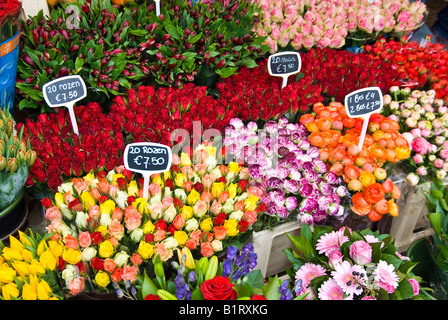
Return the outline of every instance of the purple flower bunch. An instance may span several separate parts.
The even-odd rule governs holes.
[[[222,276],[227,277],[231,280],[236,282],[241,279],[251,271],[257,266],[257,255],[254,251],[253,243],[248,243],[239,250],[234,246],[230,246],[227,250],[226,258],[223,263],[223,271]]]
[[[285,222],[295,216],[300,223],[304,223],[309,225],[325,223],[329,216],[341,216],[344,212],[340,201],[346,194],[346,187],[342,185],[340,177],[328,170],[327,166],[319,157],[319,149],[310,144],[306,127],[299,123],[292,123],[284,117],[277,120],[267,121],[264,126],[259,128],[255,122],[250,122],[246,125],[238,118],[231,119],[229,123],[225,128],[225,136],[222,142],[226,149],[226,157],[232,156],[234,160],[240,163],[244,162],[248,166],[252,184],[266,191],[259,199],[266,207],[266,212],[268,216],[277,218],[277,223]]]

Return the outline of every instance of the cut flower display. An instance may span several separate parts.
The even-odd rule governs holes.
[[[325,224],[330,216],[341,216],[344,212],[342,198],[347,194],[346,187],[341,185],[342,179],[335,173],[329,171],[325,162],[319,158],[319,148],[310,144],[306,127],[299,123],[291,123],[284,117],[276,121],[274,120],[267,121],[265,125],[259,127],[253,120],[245,125],[241,119],[237,118],[232,119],[226,128],[223,143],[227,156],[232,156],[237,161],[248,165],[248,171],[251,178],[263,192],[260,200],[266,209],[266,216],[259,218],[258,228],[265,229],[293,219],[306,224]]]
[[[17,129],[23,129],[23,138],[29,140],[31,146],[37,155],[34,165],[30,168],[29,176],[26,185],[35,189],[49,189],[53,192],[57,191],[58,186],[65,180],[75,177],[80,177],[92,171],[95,172],[112,170],[123,163],[122,155],[124,148],[124,141],[119,122],[112,121],[103,113],[99,104],[94,102],[84,105],[74,108],[79,134],[74,133],[68,111],[64,108],[58,110],[54,113],[48,114],[42,113],[34,120],[27,117],[24,123],[17,124]]]
[[[326,227],[316,227],[311,231],[308,226],[303,226],[301,236],[288,235],[295,249],[287,249],[286,253],[293,266],[288,272],[291,278],[295,280],[294,291],[295,295],[306,295],[305,300],[399,300],[418,299],[425,289],[420,286],[421,278],[413,274],[412,270],[416,263],[409,258],[398,253],[389,234],[380,234],[367,229],[359,231],[353,231],[346,227],[336,230]]]
[[[406,179],[409,184],[414,185],[426,182],[432,178],[445,179],[448,169],[448,142],[446,142],[448,137],[448,117],[446,112],[448,109],[447,103],[442,99],[438,98],[436,92],[432,89],[427,91],[394,86],[390,90],[388,94],[384,95],[384,113],[390,118],[400,123],[402,136],[406,138],[410,146],[411,152],[410,157],[401,163],[407,175]]]
[[[402,196],[399,188],[390,178],[386,170],[388,163],[394,164],[401,160],[409,158],[411,151],[409,143],[399,132],[399,123],[380,114],[371,114],[367,131],[361,151],[358,145],[364,118],[349,118],[346,112],[345,106],[338,102],[332,102],[327,106],[317,103],[313,108],[313,113],[302,115],[299,121],[310,131],[309,140],[311,145],[319,148],[319,157],[328,164],[329,170],[342,177],[352,195],[352,211],[361,216],[366,216],[373,221],[379,221],[385,213],[396,217],[399,213],[396,201]]]
[[[142,267],[157,257],[164,261],[170,260],[177,249],[187,248],[196,254],[207,257],[220,252],[225,248],[226,242],[244,238],[257,218],[260,190],[256,187],[247,187],[247,176],[237,163],[217,166],[213,147],[203,145],[194,151],[204,160],[193,165],[193,160],[186,154],[176,157],[170,171],[152,176],[147,201],[143,195],[142,179],[133,179],[133,174],[122,166],[108,172],[91,173],[79,178],[75,178],[60,185],[54,199],[44,198],[43,203],[46,208],[45,215],[48,221],[47,231],[54,234],[51,239],[61,241],[70,253],[63,257],[61,263],[68,274],[73,275],[68,280],[83,278],[82,272],[86,272],[96,290],[107,291],[117,285],[123,287],[128,280],[133,284]],[[84,266],[79,269],[79,262]]]

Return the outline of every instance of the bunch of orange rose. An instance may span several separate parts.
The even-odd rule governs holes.
[[[313,112],[301,116],[300,121],[310,133],[309,140],[312,145],[318,147],[320,151],[320,158],[328,163],[330,170],[342,177],[352,195],[352,212],[362,216],[367,215],[370,220],[379,221],[385,213],[396,217],[399,213],[398,207],[395,201],[400,198],[401,191],[388,176],[385,167],[385,163],[395,163],[409,157],[411,150],[408,142],[399,132],[399,123],[379,114],[371,114],[369,123],[361,151],[358,146],[364,120],[363,118],[351,118],[347,115],[345,106],[338,102],[330,102],[328,106],[318,103],[313,106]]]

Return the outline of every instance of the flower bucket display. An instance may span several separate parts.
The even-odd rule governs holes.
[[[18,60],[20,33],[20,23],[19,16],[21,12],[21,3],[17,0],[9,0],[4,3],[2,2],[0,9],[0,106],[3,108],[7,108],[12,112],[14,109],[16,77]]]

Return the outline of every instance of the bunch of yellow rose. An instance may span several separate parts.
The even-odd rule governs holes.
[[[0,251],[0,298],[6,300],[59,300],[64,298],[61,288],[58,283],[57,269],[59,256],[62,254],[62,247],[54,241],[49,241],[44,237],[34,237],[34,235],[27,236],[24,232],[19,231],[19,239],[11,235],[9,238],[9,246],[4,246]]]
[[[94,290],[106,290],[129,281],[134,284],[143,267],[158,255],[164,262],[171,258],[177,249],[188,248],[193,251],[199,251],[202,256],[208,257],[223,249],[227,240],[234,239],[247,231],[257,219],[258,201],[262,192],[258,187],[250,187],[248,170],[234,162],[227,165],[218,165],[215,148],[207,144],[201,144],[191,157],[184,153],[179,156],[173,155],[173,164],[169,171],[152,175],[146,197],[143,193],[143,179],[135,179],[133,173],[121,166],[109,172],[101,172],[73,179],[62,184],[53,199],[44,199],[43,203],[46,208],[47,231],[53,233],[52,240],[62,242],[64,246],[62,259],[66,265],[62,275],[71,293],[81,292],[87,284],[94,283]],[[71,280],[73,291],[69,285]]]

